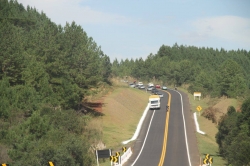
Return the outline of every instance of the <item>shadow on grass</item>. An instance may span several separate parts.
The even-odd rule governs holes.
[[[209,156],[212,156],[210,157],[214,156],[223,157],[221,154],[217,153],[215,154],[209,154]],[[208,153],[204,154],[206,153],[202,153],[202,155],[206,156],[207,154]]]
[[[96,102],[83,102],[85,103],[81,103],[79,111],[85,114],[89,114],[89,113],[95,116],[102,116],[105,115],[101,112],[100,112],[98,108],[102,108],[104,105],[104,103]]]

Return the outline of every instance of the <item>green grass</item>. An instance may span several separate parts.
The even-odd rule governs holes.
[[[216,124],[212,123],[213,122],[207,119],[202,116],[199,116],[199,112],[196,109],[197,105],[202,107],[200,114],[208,107],[213,105],[219,101],[218,99],[211,99],[207,98],[199,100],[197,97],[194,101],[194,99],[193,95],[187,92],[187,90],[181,88],[177,88],[184,92],[188,94],[189,99],[192,112],[197,112],[197,118],[200,128],[200,130],[206,133],[205,135],[200,134],[196,133],[198,143],[198,147],[201,159],[202,158],[204,158],[206,154],[210,154],[213,159],[213,166],[221,166],[226,165],[226,163],[220,155],[219,157],[218,149],[218,145],[216,142],[215,136],[218,131]]]
[[[103,112],[105,115],[101,118],[102,122],[103,142],[107,148],[111,148],[114,153],[118,151],[121,152],[123,146],[124,146],[121,142],[132,138],[141,117],[147,105],[149,93],[147,93],[144,91],[133,88],[119,86],[119,87],[115,88],[113,92],[106,97],[105,96]],[[100,166],[106,166],[110,165],[109,159],[105,159],[100,161]],[[131,142],[125,146],[127,147],[131,146]]]

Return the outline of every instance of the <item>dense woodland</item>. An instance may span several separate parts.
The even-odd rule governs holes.
[[[128,75],[141,80],[150,81],[155,80],[162,84],[180,86],[185,85],[189,85],[189,92],[192,93],[195,91],[201,91],[204,96],[221,97],[219,96],[236,97],[245,97],[249,91],[250,85],[250,52],[243,50],[233,50],[227,51],[222,48],[220,50],[211,48],[200,48],[192,46],[185,46],[175,43],[172,47],[164,45],[161,46],[156,55],[150,54],[144,61],[142,58],[138,59],[126,59],[119,62],[116,58],[112,66],[112,72],[117,76],[123,77]]]
[[[94,153],[91,152],[91,147],[102,138],[101,132],[89,127],[88,123],[96,115],[83,113],[82,109],[84,97],[94,95],[105,86],[112,86],[109,80],[113,77],[123,77],[130,76],[138,80],[149,81],[154,80],[162,84],[179,86],[186,85],[190,93],[200,90],[205,96],[218,97],[225,96],[246,100],[242,106],[242,112],[236,112],[234,107],[230,107],[227,115],[222,118],[218,126],[219,131],[216,137],[221,154],[231,165],[249,165],[250,147],[250,103],[248,98],[250,85],[250,52],[243,50],[233,50],[227,51],[222,48],[220,50],[211,48],[200,48],[193,46],[186,46],[175,44],[171,46],[162,45],[156,55],[149,54],[146,59],[135,59],[115,60],[111,63],[109,58],[86,32],[74,22],[68,23],[63,27],[52,22],[43,12],[39,13],[36,9],[29,6],[25,7],[14,0],[0,0],[0,102],[0,162],[10,163],[14,166],[25,165],[45,165],[50,159],[58,165],[71,165],[88,166],[96,164]],[[236,147],[240,149],[238,156],[234,154]]]
[[[101,49],[87,33],[78,25],[74,22],[68,23],[63,27],[52,22],[43,12],[39,13],[36,9],[28,6],[27,8],[15,1],[0,0],[0,100],[0,162],[6,162],[15,165],[46,165],[49,160],[55,161],[58,165],[85,165],[89,166],[96,163],[94,153],[90,153],[91,146],[101,139],[101,134],[97,131],[87,128],[87,124],[93,115],[83,115],[81,108],[82,101],[86,95],[94,95],[98,88],[109,86],[109,78],[111,71],[111,64],[108,56],[103,53]]]
[[[228,108],[228,110],[227,114],[222,117],[220,122],[218,126],[218,132],[216,135],[216,142],[218,143],[219,147],[219,152],[226,160],[230,165],[235,166],[249,166],[250,164],[250,157],[249,159],[250,153],[250,102],[250,98],[246,99],[248,100],[245,100],[241,107],[241,112],[236,112],[236,109],[232,106]]]

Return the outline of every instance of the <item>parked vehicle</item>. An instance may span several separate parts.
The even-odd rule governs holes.
[[[148,87],[153,87],[155,85],[152,83],[148,83]]]
[[[152,95],[150,96],[149,97],[149,108],[152,109],[160,109],[160,96],[158,95]]]
[[[148,86],[147,90],[149,91],[153,90],[154,87],[152,86]]]
[[[139,86],[139,89],[145,89],[145,87],[146,86],[143,85]]]
[[[162,90],[167,90],[167,87],[166,86],[162,86]]]
[[[158,84],[156,84],[155,86],[156,88],[160,88],[162,87]]]
[[[135,88],[135,84],[134,83],[130,83],[129,86],[133,88]]]

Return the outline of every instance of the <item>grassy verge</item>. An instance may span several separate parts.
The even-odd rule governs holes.
[[[188,94],[189,99],[192,112],[197,112],[197,117],[200,128],[200,130],[206,133],[205,135],[202,135],[198,133],[196,134],[198,142],[198,146],[201,158],[204,158],[206,154],[210,154],[213,159],[213,166],[221,166],[226,165],[226,161],[219,155],[218,150],[218,145],[216,142],[215,136],[218,131],[217,126],[217,124],[213,123],[212,122],[212,121],[205,118],[205,117],[198,115],[200,114],[207,108],[211,106],[213,106],[219,109],[220,113],[216,114],[218,120],[222,114],[227,112],[226,111],[228,106],[231,105],[237,108],[237,100],[235,99],[215,99],[205,98],[200,100],[196,97],[195,101],[193,95],[187,92],[187,90],[179,88],[182,91]],[[201,106],[202,108],[201,112],[199,113],[196,109],[197,106]]]
[[[116,87],[113,92],[106,96],[104,100],[104,105],[103,110],[104,116],[100,119],[102,122],[103,142],[106,146],[106,148],[111,148],[114,154],[117,151],[121,152],[123,146],[121,142],[130,139],[133,135],[136,129],[138,123],[147,105],[149,93],[145,91],[133,88],[125,87]],[[110,165],[110,161],[107,159],[100,162],[100,166],[106,166]],[[128,147],[131,145],[125,145]]]

